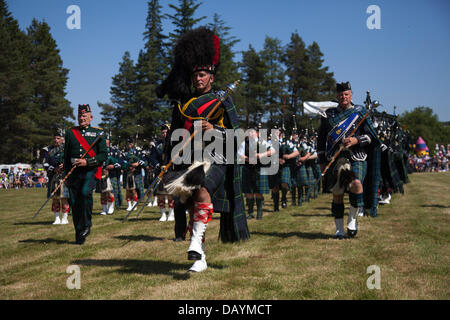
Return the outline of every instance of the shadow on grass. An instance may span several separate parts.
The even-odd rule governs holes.
[[[37,221],[33,222],[17,222],[13,224],[15,225],[52,225],[53,221],[49,222],[51,221]]]
[[[45,238],[47,239],[33,239],[19,240],[19,243],[33,243],[44,244],[48,243],[63,244],[73,244],[76,242],[74,241],[62,240],[50,238]]]
[[[300,238],[313,240],[318,239],[332,239],[333,237],[332,235],[321,233],[314,233],[294,232],[283,233],[273,232],[251,232],[252,235],[272,236],[275,237],[284,238],[288,238],[294,236],[296,236]]]
[[[151,221],[158,221],[159,219],[158,217],[150,218],[144,218],[141,216],[138,218],[135,217],[131,218],[126,218],[128,219],[124,222],[134,222]],[[120,217],[122,218],[115,218],[114,220],[122,222],[124,218],[125,217]]]
[[[183,264],[164,261],[152,260],[121,259],[82,259],[72,261],[73,264],[87,266],[110,267],[120,267],[117,273],[131,274],[133,273],[145,275],[157,274],[170,275],[177,280],[189,280],[192,274],[186,271],[191,267],[192,263],[183,263]],[[221,265],[208,264],[208,268],[219,269],[225,268]]]
[[[434,204],[430,205],[421,205],[421,207],[436,208],[444,209],[446,208],[450,208],[450,206],[446,206],[437,204]]]
[[[123,235],[119,236],[116,236],[115,238],[120,240],[135,241],[142,241],[151,242],[161,240],[165,240],[165,238],[155,237],[144,235]]]
[[[331,205],[328,207],[314,207],[313,210],[327,210],[327,211],[331,210]]]
[[[332,217],[332,215],[330,214],[292,214],[293,217]]]

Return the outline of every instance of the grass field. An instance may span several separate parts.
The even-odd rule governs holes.
[[[215,213],[206,233],[206,244],[208,268],[205,272],[194,274],[185,272],[191,265],[186,253],[189,242],[172,242],[174,222],[158,222],[159,214],[155,208],[146,208],[137,221],[132,214],[130,221],[120,223],[126,212],[123,208],[111,216],[94,215],[92,232],[83,246],[75,245],[73,224],[52,226],[53,219],[49,203],[34,221],[30,218],[45,200],[45,191],[40,189],[18,190],[0,190],[0,299],[191,299],[195,291],[195,299],[251,299],[450,299],[450,173],[418,173],[410,175],[411,182],[405,186],[405,194],[394,194],[390,204],[379,208],[379,216],[375,218],[359,217],[359,232],[355,239],[333,240],[334,223],[330,213],[331,195],[324,195],[300,207],[290,207],[274,214],[270,197],[266,196],[263,221],[249,220],[251,240],[240,244],[222,244],[218,239],[219,215]],[[80,267],[81,289],[68,290],[66,283],[71,274],[65,271],[72,265]],[[368,266],[379,266],[381,289],[369,289],[367,283],[372,274],[367,272]],[[99,194],[95,194],[94,213],[100,212]]]

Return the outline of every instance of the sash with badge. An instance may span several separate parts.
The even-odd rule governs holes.
[[[341,121],[336,125],[334,127],[329,133],[327,137],[326,146],[326,154],[329,161],[331,159],[338,149],[339,143],[345,138],[347,134],[354,126],[359,120],[360,116],[358,112],[353,112],[350,116],[345,119]]]
[[[76,139],[84,149],[86,152],[90,147],[90,146],[81,133],[77,127],[73,127],[72,131]],[[98,165],[95,175],[96,180],[100,180],[102,176],[102,167]],[[95,151],[91,148],[87,154],[91,157],[95,157],[96,155]],[[87,136],[91,136],[96,137],[98,133],[94,132],[88,132],[84,134]]]

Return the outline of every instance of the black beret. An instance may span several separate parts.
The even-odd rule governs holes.
[[[340,82],[342,83],[337,83],[336,86],[337,93],[343,92],[344,91],[351,90],[351,86],[349,82]]]

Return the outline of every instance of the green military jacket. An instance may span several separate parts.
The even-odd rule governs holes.
[[[78,128],[82,136],[90,147],[99,135],[103,133],[103,129],[97,127],[89,126],[87,127],[74,127],[68,130],[67,131],[65,137],[64,160],[64,170],[66,174],[71,170],[74,160],[81,158],[86,151],[74,135],[73,130],[74,128]],[[92,150],[95,152],[95,156],[86,155],[85,158],[87,162],[87,169],[90,170],[96,169],[103,164],[103,162],[107,160],[108,151],[104,136],[93,146]]]

